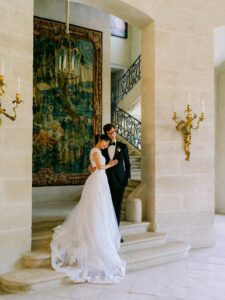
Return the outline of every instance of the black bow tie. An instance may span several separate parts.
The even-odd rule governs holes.
[[[117,144],[114,142],[110,142],[109,146],[110,144],[110,146],[113,145],[115,146]]]

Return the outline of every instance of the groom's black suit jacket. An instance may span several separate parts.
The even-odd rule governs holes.
[[[115,153],[113,159],[117,159],[118,160],[118,164],[106,170],[106,171],[108,178],[109,184],[114,186],[117,189],[123,187],[123,188],[127,185],[128,181],[128,180],[131,176],[130,169],[130,163],[127,145],[117,140],[116,144]],[[104,149],[102,152],[103,155],[106,159],[106,163],[107,165],[110,160],[110,158],[108,153],[108,149]]]
[[[127,145],[121,142],[117,141],[116,144],[115,153],[113,159],[117,159],[118,160],[118,164],[112,167],[107,169],[106,172],[111,193],[113,205],[114,207],[118,225],[120,224],[120,218],[121,212],[122,202],[124,191],[125,188],[131,175],[130,172],[130,163]],[[106,163],[107,165],[110,160],[110,158],[108,153],[108,149],[104,149],[102,152],[103,155],[106,159]]]

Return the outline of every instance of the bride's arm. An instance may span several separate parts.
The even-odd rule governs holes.
[[[102,165],[100,159],[100,154],[98,152],[94,152],[96,153],[93,153],[93,159],[96,165],[96,168],[99,170],[104,170],[114,166],[119,162],[117,160],[113,160],[109,161],[110,162],[106,165]]]

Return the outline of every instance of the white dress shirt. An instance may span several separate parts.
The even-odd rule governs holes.
[[[116,145],[110,145],[108,148],[108,152],[110,160],[113,160],[115,153]],[[115,142],[116,144],[116,141]]]

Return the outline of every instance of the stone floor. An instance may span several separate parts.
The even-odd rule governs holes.
[[[128,273],[125,280],[119,284],[111,285],[89,284],[77,284],[40,292],[33,294],[25,294],[7,295],[0,292],[0,300],[6,299],[9,300],[64,300],[147,300],[181,300],[185,299],[190,300],[225,300],[225,215],[217,215],[215,219],[215,225],[217,237],[217,242],[215,247],[195,250],[191,251],[189,257],[186,259],[153,267],[146,269]]]

